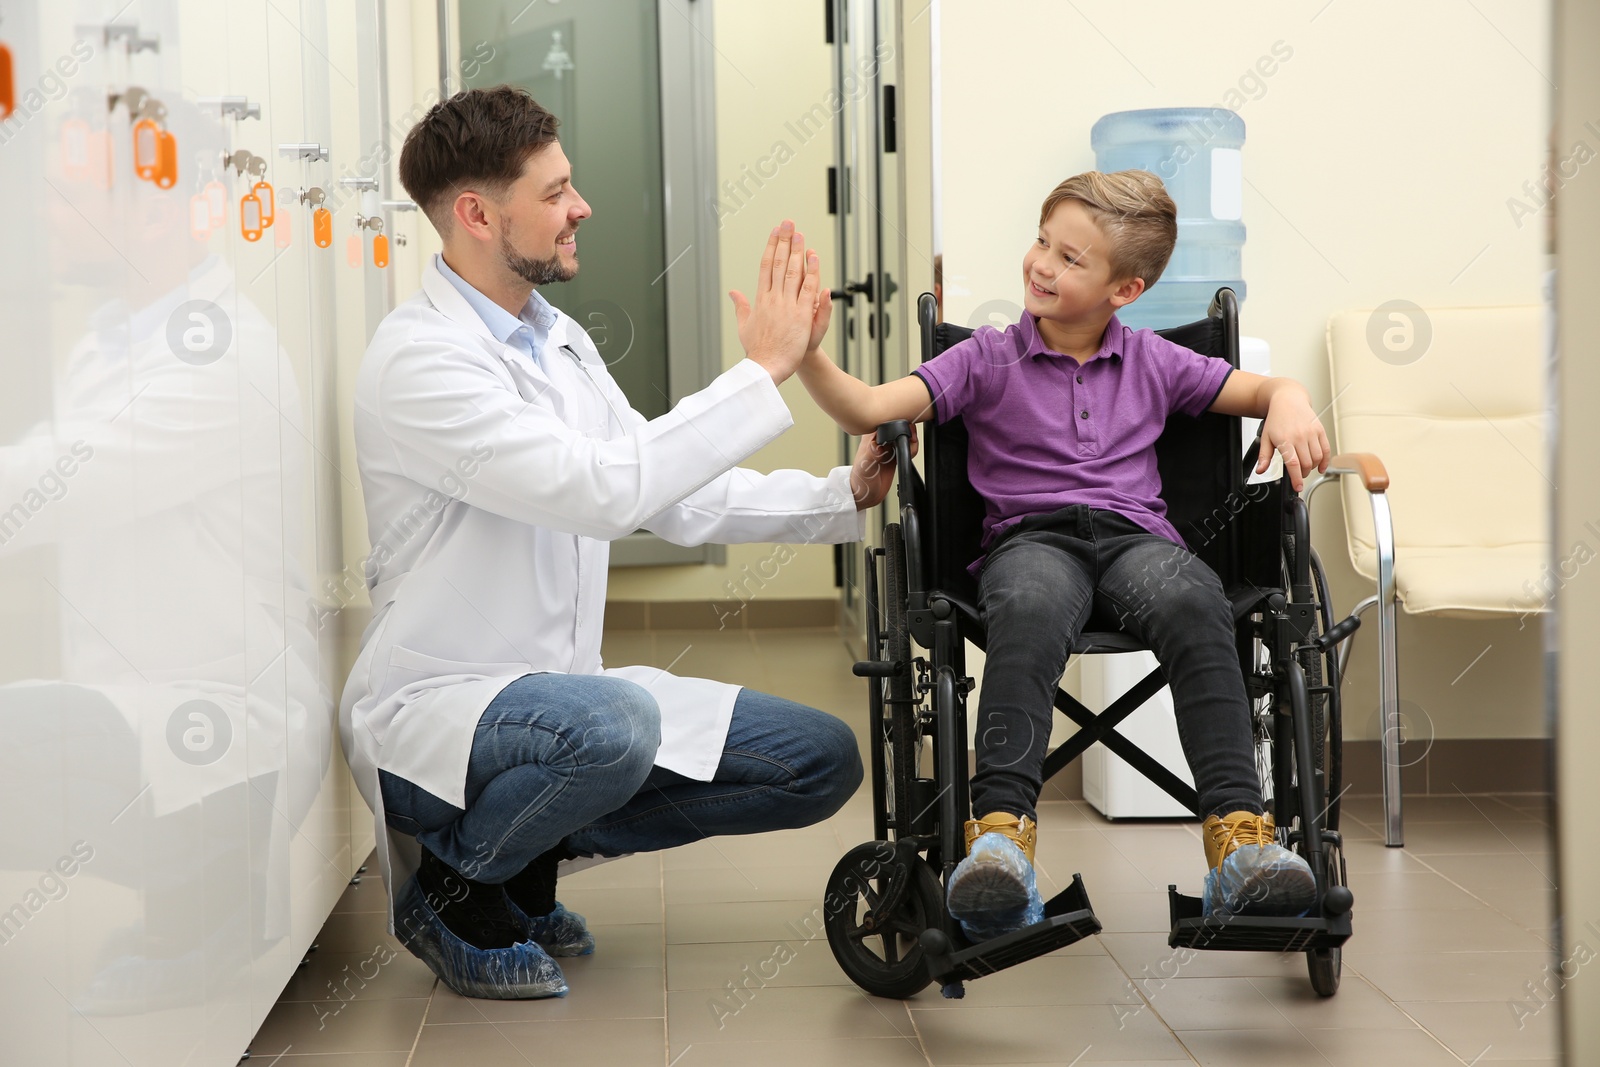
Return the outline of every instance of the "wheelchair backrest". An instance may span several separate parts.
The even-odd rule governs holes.
[[[1176,413],[1169,417],[1155,447],[1167,516],[1193,552],[1214,569],[1228,589],[1248,582],[1267,588],[1281,584],[1277,561],[1281,502],[1277,483],[1245,486],[1240,419],[1209,413],[1196,418]],[[984,503],[967,476],[968,434],[960,417],[924,428],[926,482],[918,511],[932,518],[926,563],[928,588],[944,590],[976,604],[976,584],[965,569],[980,556]],[[1157,332],[1173,342],[1238,368],[1238,331],[1231,291],[1206,319]],[[941,322],[923,334],[924,362],[970,337],[973,330]]]

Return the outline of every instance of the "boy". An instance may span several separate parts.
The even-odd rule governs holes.
[[[1257,472],[1265,471],[1276,448],[1297,492],[1310,469],[1325,469],[1330,448],[1305,389],[1294,381],[1243,372],[1118,322],[1115,313],[1160,278],[1176,239],[1176,207],[1157,177],[1145,171],[1079,174],[1057,185],[1043,203],[1037,238],[1023,258],[1024,316],[1005,332],[986,327],[900,380],[872,388],[843,372],[818,348],[832,306],[823,292],[800,377],[819,405],[847,432],[866,435],[885,421],[963,418],[970,434],[969,477],[986,503],[984,557],[976,565],[989,644],[980,703],[967,854],[948,884],[949,909],[973,939],[992,937],[1043,918],[1033,867],[1037,799],[1051,723],[1052,699],[1075,638],[1097,602],[1152,647],[1170,682],[1184,752],[1197,780],[1209,866],[1203,898],[1206,914],[1303,914],[1314,901],[1314,879],[1305,861],[1275,843],[1273,820],[1264,812],[1231,610],[1215,573],[1187,551],[1164,512],[1154,446],[1170,411],[1264,418]]]

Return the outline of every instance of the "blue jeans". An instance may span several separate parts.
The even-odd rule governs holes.
[[[976,732],[978,766],[970,787],[973,814],[978,818],[997,811],[1034,817],[1052,719],[1053,698],[1071,650],[1095,608],[1148,645],[1170,684],[1181,745],[1196,782],[1201,815],[1264,811],[1252,740],[1250,713],[1231,608],[1218,577],[1199,557],[1110,510],[1074,505],[1049,514],[1029,517],[1005,532],[990,551],[980,576],[980,600],[988,641]]]
[[[561,842],[577,856],[611,856],[664,849],[713,836],[755,833],[810,825],[836,813],[861,784],[863,770],[855,734],[843,721],[816,709],[745,688],[738,693],[723,754],[711,782],[698,781],[653,765],[659,742],[659,708],[644,688],[617,677],[553,674],[526,675],[506,687],[486,709],[477,725],[468,768],[464,811],[390,772],[379,770],[387,822],[395,830],[412,836],[448,865],[477,881],[499,884],[519,873],[528,863]]]

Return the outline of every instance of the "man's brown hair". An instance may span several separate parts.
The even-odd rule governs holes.
[[[1070,200],[1080,203],[1111,244],[1105,252],[1112,280],[1117,281],[1138,277],[1144,279],[1146,291],[1158,280],[1167,265],[1177,237],[1177,208],[1158,176],[1145,170],[1126,170],[1110,173],[1092,171],[1078,174],[1061,182],[1044,200],[1040,217],[1041,226],[1061,203]]]
[[[503,196],[520,175],[528,157],[557,139],[558,120],[524,89],[503,84],[492,88],[464,90],[434,105],[407,135],[400,157],[399,175],[402,185],[442,235],[448,231],[455,195],[473,185],[493,196]]]

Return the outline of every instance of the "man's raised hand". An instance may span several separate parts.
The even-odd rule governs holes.
[[[736,310],[739,340],[748,357],[768,371],[775,383],[781,383],[794,373],[807,350],[818,309],[819,263],[816,253],[805,248],[803,235],[795,230],[792,221],[786,220],[772,231],[762,257],[756,285],[754,305],[739,291],[729,292]]]

